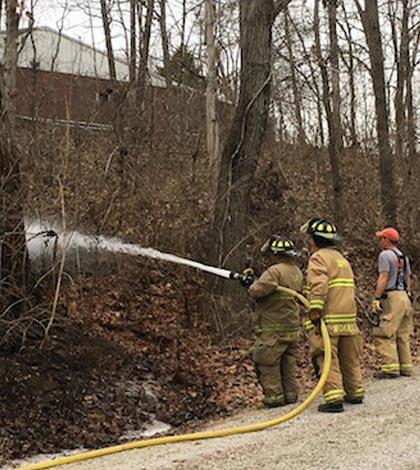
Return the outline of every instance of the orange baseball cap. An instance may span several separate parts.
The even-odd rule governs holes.
[[[378,237],[384,237],[394,242],[398,242],[400,238],[399,233],[395,228],[391,227],[387,227],[380,231],[377,231],[375,235]]]

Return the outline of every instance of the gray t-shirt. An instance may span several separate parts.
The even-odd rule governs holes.
[[[378,272],[388,272],[388,278],[385,290],[395,289],[396,287],[398,273],[399,263],[402,267],[403,260],[398,258],[397,254],[399,255],[403,255],[401,251],[397,248],[392,249],[388,249],[384,250],[379,254],[378,261]],[[408,257],[405,257],[406,260],[404,272],[404,276],[411,274],[411,270],[410,263]],[[401,286],[398,288],[403,289],[403,287]]]

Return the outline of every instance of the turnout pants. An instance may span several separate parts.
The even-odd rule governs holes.
[[[263,333],[257,337],[255,344],[254,357],[259,381],[263,389],[265,398],[264,401],[268,403],[276,403],[286,401],[292,402],[297,400],[298,394],[298,388],[296,379],[296,375],[298,351],[297,341],[286,341],[274,333]]]
[[[413,332],[413,310],[409,299],[405,291],[392,291],[387,293],[387,298],[382,301],[383,311],[381,315],[381,321],[379,326],[373,328],[374,345],[381,359],[381,370],[385,373],[392,374],[411,375],[413,366],[410,348],[410,336]]]
[[[360,360],[362,349],[362,339],[360,334],[352,336],[330,336],[332,357],[330,370],[323,391],[324,398],[326,402],[341,401],[345,396],[349,398],[359,398],[363,397],[364,393]],[[321,334],[315,328],[309,332],[308,336],[311,354],[319,368],[321,373],[324,365],[324,348]]]

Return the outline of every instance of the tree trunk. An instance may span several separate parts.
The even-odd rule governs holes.
[[[395,148],[396,161],[403,163],[404,159],[404,145],[406,134],[406,110],[404,105],[405,97],[406,78],[408,65],[409,38],[408,23],[409,17],[408,0],[402,0],[403,14],[401,25],[401,34],[399,43],[398,43],[396,19],[396,15],[394,13],[391,23],[397,69],[397,86],[394,100],[396,125]]]
[[[140,55],[139,74],[138,79],[139,87],[144,94],[145,83],[148,67],[149,52],[150,46],[150,41],[154,8],[154,0],[148,0],[147,3],[146,17],[144,27],[142,33],[142,38],[140,48]]]
[[[346,40],[348,48],[348,62],[347,66],[349,77],[350,99],[350,135],[351,145],[355,146],[358,145],[358,141],[356,129],[356,95],[355,76],[354,55],[354,51],[352,34],[352,30],[344,3],[342,4],[343,9],[345,21],[345,27],[346,28],[342,27]]]
[[[135,97],[130,110],[129,127],[135,131],[134,139],[137,144],[144,142],[147,134],[147,124],[144,119],[148,67],[150,43],[152,25],[154,9],[154,0],[147,0],[147,5],[144,26],[142,24],[142,8],[143,4],[139,1],[138,12],[139,35],[140,39],[139,44],[140,52],[139,69],[137,75],[137,79],[135,87]]]
[[[222,266],[240,269],[244,262],[244,249],[247,238],[247,229],[250,224],[249,218],[250,196],[267,122],[270,98],[271,67],[272,57],[272,29],[274,18],[274,0],[241,0],[240,6],[241,85],[238,106],[222,153],[214,215],[209,239],[212,262]],[[216,281],[212,288],[213,299],[215,302],[213,311],[227,324],[231,313],[222,296],[228,293],[232,294],[233,285],[225,281],[219,283]],[[233,307],[238,311],[238,301],[237,297]],[[289,2],[283,2],[285,9]]]
[[[212,232],[219,234],[215,239],[216,263],[223,265],[240,260],[240,242],[245,233],[249,204],[249,196],[267,121],[271,78],[271,54],[272,38],[271,31],[273,19],[273,0],[243,0],[240,5],[241,47],[241,85],[238,105],[232,125],[223,150],[218,186],[218,194]]]
[[[129,77],[130,83],[134,83],[136,79],[137,52],[136,41],[136,0],[130,0],[130,58],[129,73]]]
[[[337,0],[328,0],[328,18],[329,28],[330,50],[331,75],[332,93],[332,120],[333,132],[335,137],[337,153],[341,151],[343,147],[341,116],[340,78],[339,73],[339,55],[337,33]]]
[[[292,41],[290,29],[289,24],[289,14],[287,9],[284,14],[285,22],[285,26],[286,44],[288,52],[291,77],[293,94],[294,108],[297,131],[298,131],[298,142],[302,144],[306,142],[306,138],[305,133],[303,128],[303,124],[301,104],[301,97],[296,75],[294,54]]]
[[[325,110],[329,136],[328,150],[331,169],[334,200],[334,206],[333,210],[336,223],[340,225],[344,219],[344,215],[340,168],[338,151],[339,147],[339,138],[336,133],[336,126],[334,126],[334,120],[333,111],[331,106],[329,78],[327,68],[323,59],[322,55],[319,25],[319,0],[315,0],[314,11],[314,23],[315,47],[316,57],[320,68],[323,92],[323,102]]]
[[[169,43],[167,30],[166,17],[166,0],[160,0],[160,24],[161,38],[163,54],[164,71],[166,86],[169,87],[172,85],[172,77],[170,64]]]
[[[212,199],[216,200],[217,181],[219,172],[220,156],[220,135],[219,122],[217,114],[217,64],[215,40],[215,7],[214,0],[206,0],[206,33],[207,55],[207,78],[206,101],[206,123],[207,145],[207,151],[209,163],[209,167],[211,194]]]
[[[111,20],[106,3],[106,0],[100,0],[102,21],[104,30],[107,51],[107,55],[109,68],[109,72],[110,80],[116,81],[116,73],[115,60],[113,50],[111,32],[110,26]]]
[[[306,80],[309,87],[316,99],[317,106],[318,126],[318,133],[315,139],[316,144],[322,148],[324,147],[325,141],[323,123],[323,111],[322,94],[319,87],[316,70],[311,60],[307,60],[307,64],[309,68],[309,73],[302,76]],[[293,28],[293,31],[299,39],[302,50],[305,57],[310,57],[310,52],[306,45],[306,38],[301,33],[289,14],[288,18],[290,23]],[[320,168],[319,161],[317,161],[317,172]],[[311,78],[312,84],[310,81]]]
[[[19,157],[15,141],[15,127],[16,109],[15,105],[16,89],[18,29],[20,17],[17,0],[7,0],[6,5],[6,38],[4,60],[4,65],[1,76],[1,102],[0,109],[1,113],[0,146],[0,175],[2,215],[0,225],[1,249],[1,281],[0,298],[4,306],[11,303],[21,303],[16,301],[25,297],[26,280],[29,267],[27,256],[22,205],[22,187]]]
[[[370,0],[365,3],[365,9],[363,10],[358,0],[354,0],[359,11],[362,21],[368,47],[371,66],[370,68],[372,79],[375,98],[376,118],[380,164],[381,194],[385,223],[395,225],[397,217],[396,212],[396,197],[393,167],[393,159],[390,142],[388,112],[384,68],[384,60],[379,20],[378,4],[377,0]]]
[[[415,70],[420,42],[420,31],[418,31],[415,40],[411,41],[412,45],[411,50],[413,52],[408,51],[407,69],[406,78],[406,98],[405,102],[407,119],[407,131],[408,153],[408,161],[405,179],[404,180],[404,187],[410,183],[410,179],[412,175],[412,169],[416,164],[418,157],[417,145],[418,141],[416,119],[416,113],[414,104],[413,85],[413,77]]]

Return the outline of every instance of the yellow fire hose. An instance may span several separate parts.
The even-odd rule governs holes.
[[[322,320],[320,325],[324,346],[324,366],[320,379],[315,387],[306,400],[288,413],[277,418],[258,423],[230,429],[207,431],[174,436],[170,436],[154,438],[113,446],[69,456],[63,457],[18,468],[17,470],[39,470],[82,461],[116,453],[129,450],[171,443],[222,437],[238,434],[259,431],[279,424],[291,419],[299,414],[308,407],[321,391],[328,375],[331,363],[331,348],[329,336],[325,325]],[[294,296],[307,308],[309,304],[306,298],[300,294],[290,289],[283,287],[278,287],[279,292],[287,293]]]

